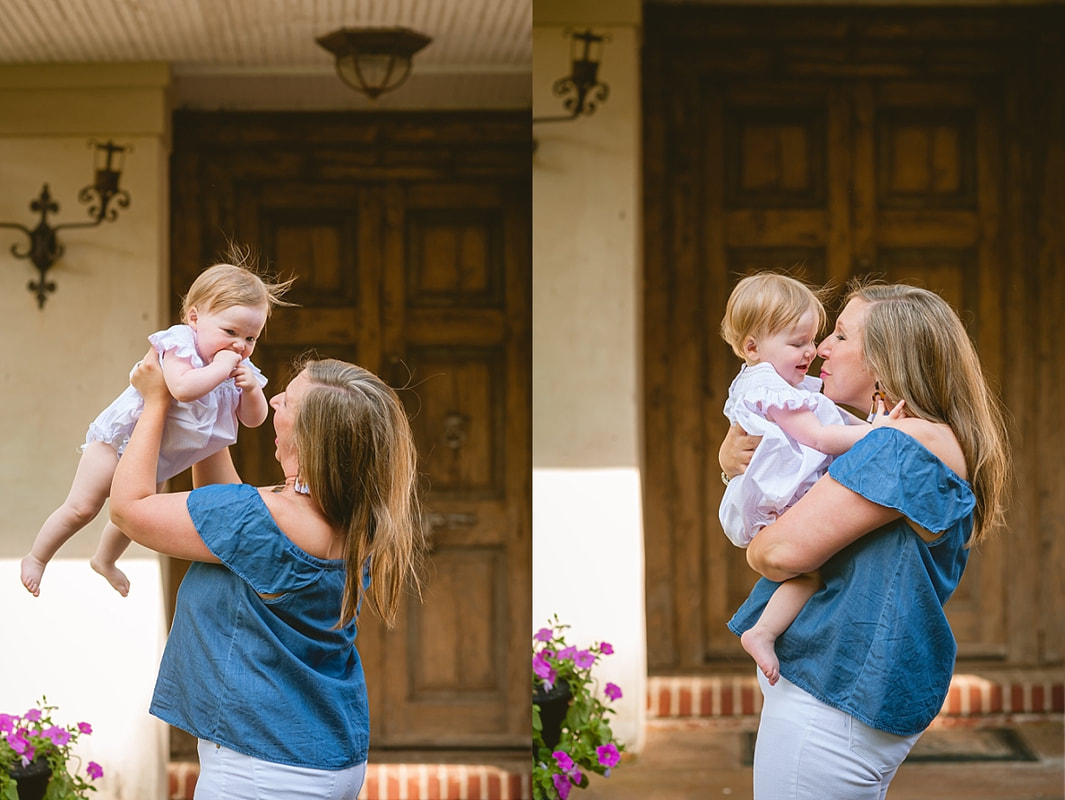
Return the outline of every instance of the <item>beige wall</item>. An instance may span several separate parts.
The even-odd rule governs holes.
[[[132,146],[121,181],[132,201],[116,222],[58,233],[66,252],[48,275],[58,286],[41,310],[25,285],[37,274],[29,261],[14,258],[10,245],[27,246],[24,234],[0,228],[0,317],[6,346],[0,378],[0,415],[6,426],[0,445],[0,485],[4,485],[5,523],[0,530],[0,606],[4,611],[5,642],[24,641],[23,657],[0,659],[0,712],[19,713],[45,694],[64,722],[90,721],[95,733],[83,741],[85,758],[98,761],[106,771],[97,798],[165,798],[166,729],[146,714],[165,631],[160,561],[155,555],[134,546],[121,562],[134,584],[129,598],[121,598],[87,566],[107,512],[64,547],[45,573],[40,599],[31,597],[19,583],[19,559],[27,552],[41,523],[67,494],[88,422],[125,387],[130,366],[147,350],[146,336],[161,325],[167,284],[167,168],[169,117],[166,100],[168,68],[150,64],[127,66],[0,67],[0,186],[0,219],[34,227],[39,217],[28,208],[46,181],[59,208],[51,224],[88,221],[87,207],[77,201],[77,192],[93,180],[91,138]]]
[[[536,0],[534,7],[533,118],[564,114],[560,100],[550,92],[555,80],[569,73],[569,42],[563,32],[588,26],[610,38],[604,45],[600,79],[609,85],[610,95],[593,115],[566,122],[534,123],[533,194],[533,434],[534,630],[555,614],[572,626],[572,643],[584,646],[599,640],[609,641],[617,650],[596,669],[597,676],[623,687],[614,729],[633,749],[642,743],[646,675],[640,473],[640,201],[639,82],[640,2],[547,2]]]

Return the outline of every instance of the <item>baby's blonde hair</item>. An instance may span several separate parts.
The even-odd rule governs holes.
[[[719,332],[739,358],[745,359],[744,344],[748,337],[761,338],[787,329],[796,324],[807,312],[813,312],[818,320],[818,332],[825,326],[826,313],[818,293],[802,282],[788,275],[765,271],[742,278],[730,295]]]
[[[259,272],[254,258],[249,249],[231,245],[225,256],[226,261],[209,266],[196,278],[182,302],[181,319],[187,324],[190,310],[194,307],[201,313],[223,310],[235,306],[241,306],[265,308],[268,318],[274,306],[289,306],[294,305],[282,299],[293,283],[294,278],[274,283]]]

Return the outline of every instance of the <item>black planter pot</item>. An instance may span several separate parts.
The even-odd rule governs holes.
[[[19,800],[42,800],[47,789],[51,776],[51,768],[45,756],[38,756],[25,767],[17,765],[11,769],[11,774],[15,780]]]
[[[542,737],[545,744],[549,749],[553,750],[560,740],[561,728],[569,706],[572,695],[569,685],[563,681],[559,681],[549,690],[537,689],[533,694],[533,703],[540,707],[540,715],[542,726]]]

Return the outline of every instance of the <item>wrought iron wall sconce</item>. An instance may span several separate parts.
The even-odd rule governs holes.
[[[595,34],[590,29],[577,33],[568,28],[564,33],[570,40],[571,73],[555,81],[553,91],[555,96],[565,98],[563,106],[569,113],[562,115],[533,118],[532,123],[566,121],[573,120],[582,114],[589,115],[594,113],[600,103],[604,102],[609,96],[609,86],[598,80],[598,70],[601,60],[603,44],[607,37]]]
[[[343,28],[316,39],[317,43],[335,56],[337,73],[343,82],[373,100],[383,93],[395,90],[408,79],[412,66],[412,56],[431,42],[431,38],[405,28],[367,28],[363,29]]]
[[[114,221],[117,217],[117,209],[108,207],[112,201],[123,209],[131,204],[128,192],[118,188],[126,152],[133,148],[115,145],[112,141],[101,143],[90,141],[89,146],[95,145],[94,158],[94,182],[78,191],[78,200],[82,203],[96,203],[88,208],[91,222],[67,223],[53,226],[48,223],[48,215],[59,211],[59,205],[52,199],[48,184],[44,183],[39,197],[30,203],[30,210],[40,214],[40,220],[32,230],[21,224],[10,222],[0,222],[0,228],[11,228],[21,231],[29,240],[27,250],[19,251],[17,243],[11,246],[11,252],[17,259],[30,259],[38,271],[39,279],[28,283],[28,289],[36,295],[38,306],[42,309],[49,293],[56,291],[55,282],[47,280],[47,272],[63,254],[64,248],[56,237],[60,230],[94,227],[105,221]]]

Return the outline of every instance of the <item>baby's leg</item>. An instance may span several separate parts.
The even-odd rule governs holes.
[[[100,442],[91,442],[83,452],[71,488],[64,503],[49,516],[41,528],[30,551],[21,561],[21,578],[28,591],[38,597],[42,575],[46,565],[64,543],[96,517],[109,494],[111,483],[118,461],[117,453],[110,445]]]
[[[128,595],[130,584],[128,579],[124,572],[117,567],[117,560],[125,552],[131,541],[119,528],[109,521],[105,526],[96,552],[90,560],[91,567],[98,573],[107,579],[114,589],[124,597]],[[157,491],[162,491],[163,483],[157,485]]]
[[[808,573],[784,582],[774,591],[757,623],[741,635],[741,644],[762,670],[771,685],[775,684],[779,678],[779,665],[774,646],[776,638],[786,630],[812,595],[820,588],[821,583],[819,573]]]
[[[127,537],[113,523],[109,522],[105,525],[96,553],[90,560],[90,566],[98,573],[107,579],[111,586],[124,597],[128,595],[130,586],[128,578],[122,570],[117,567],[116,562],[129,545],[131,540]]]

